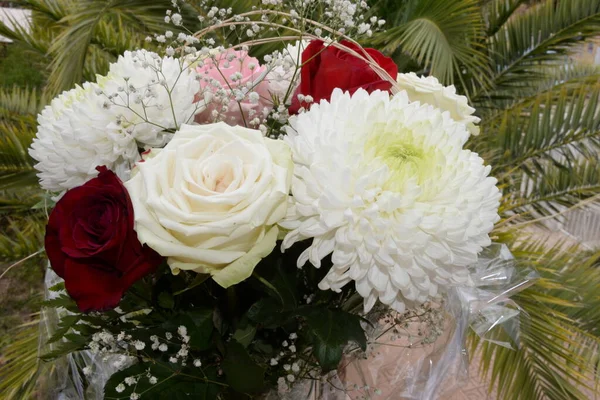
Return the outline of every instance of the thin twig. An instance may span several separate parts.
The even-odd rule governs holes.
[[[14,267],[15,267],[28,260],[40,254],[46,250],[42,249],[41,249],[36,252],[18,261],[11,265],[1,274],[0,275],[0,280]]]

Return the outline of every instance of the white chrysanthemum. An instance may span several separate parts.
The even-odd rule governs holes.
[[[86,83],[81,87],[77,87],[58,96],[38,115],[38,131],[29,151],[30,156],[39,162],[34,166],[39,172],[40,184],[43,189],[53,192],[61,192],[83,184],[97,175],[96,167],[102,165],[114,171],[122,178],[126,178],[132,165],[139,157],[135,142],[127,137],[115,137],[106,128],[114,117],[106,106],[105,101],[96,94],[98,88],[96,84]]]
[[[193,102],[200,88],[195,68],[190,68],[185,59],[162,57],[155,53],[144,50],[126,51],[115,63],[111,64],[107,77],[98,77],[98,82],[106,96],[111,96],[111,105],[122,117],[119,124],[111,128],[128,132],[141,145],[157,147],[164,146],[173,135],[165,130],[175,130],[182,125],[193,122],[194,116],[200,111],[201,104]]]
[[[111,65],[108,76],[98,76],[98,84],[88,83],[57,96],[38,116],[38,131],[29,153],[37,162],[36,167],[42,188],[52,192],[61,192],[83,184],[97,175],[96,166],[103,165],[117,173],[122,180],[128,179],[131,167],[140,159],[138,148],[164,145],[173,134],[164,130],[174,131],[184,123],[193,119],[199,105],[194,103],[194,97],[199,88],[195,70],[188,68],[177,59],[168,57],[162,58],[156,54],[143,51],[127,52]]]
[[[456,122],[448,114],[431,106],[409,101],[404,91],[390,99],[387,92],[376,91],[370,95],[361,88],[352,96],[336,88],[329,103],[324,101],[311,107],[310,111],[291,118],[285,140],[291,147],[295,164],[291,204],[286,218],[280,225],[289,231],[282,245],[284,249],[299,241],[313,238],[312,245],[298,258],[298,267],[309,261],[318,268],[323,258],[331,253],[333,266],[319,285],[320,289],[338,291],[349,282],[355,281],[356,289],[364,298],[364,309],[369,311],[377,299],[402,313],[406,303],[422,302],[436,296],[450,285],[470,283],[467,266],[475,262],[481,249],[490,244],[489,234],[498,218],[500,192],[495,186],[497,180],[488,176],[490,170],[478,155],[462,148],[469,136],[464,125]]]
[[[479,133],[479,128],[476,124],[480,122],[480,118],[472,115],[476,110],[468,105],[468,99],[464,96],[456,94],[456,90],[454,86],[443,86],[434,76],[420,77],[411,72],[398,74],[397,81],[399,89],[406,91],[410,101],[417,101],[435,106],[443,111],[448,111],[452,117],[458,122],[465,124],[469,132],[476,137]]]
[[[283,101],[288,91],[290,94],[287,102],[291,102],[291,96],[294,92],[300,81],[300,72],[295,72],[302,61],[301,57],[302,53],[309,43],[309,41],[297,41],[293,44],[288,44],[279,55],[276,61],[277,65],[268,73],[265,79],[269,84],[269,91]],[[289,89],[292,84],[293,88]]]

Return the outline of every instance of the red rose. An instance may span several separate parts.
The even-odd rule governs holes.
[[[81,186],[68,190],[56,205],[50,216],[46,231],[45,248],[53,270],[64,279],[67,292],[76,301],[80,311],[104,310],[116,307],[120,301],[123,294],[133,283],[154,270],[163,260],[156,252],[140,243],[134,230],[134,218],[132,205],[128,193],[119,178],[105,167],[98,167],[99,175]]]
[[[339,88],[352,94],[361,87],[370,93],[376,90],[390,90],[392,86],[391,82],[380,77],[367,62],[343,50],[337,48],[332,45],[326,46],[319,40],[313,40],[302,53],[302,63],[300,85],[294,94],[289,111],[293,114],[297,113],[302,106],[308,108],[308,103],[298,101],[298,94],[313,96],[314,104],[324,100],[329,100],[334,89]],[[358,46],[348,41],[342,41],[341,44],[353,50],[359,54],[368,54],[391,76],[394,80],[399,72],[397,66],[391,58],[385,56],[377,50],[370,48],[362,49]]]

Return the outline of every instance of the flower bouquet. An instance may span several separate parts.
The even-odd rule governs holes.
[[[464,148],[470,135],[478,135],[478,119],[464,97],[432,78],[400,73],[392,60],[374,49],[361,47],[356,40],[382,28],[386,21],[370,16],[365,2],[349,0],[299,1],[264,0],[252,11],[239,15],[204,2],[203,30],[187,33],[177,0],[164,16],[174,29],[147,39],[153,50],[126,51],[96,83],[88,82],[58,96],[40,113],[38,132],[31,149],[42,187],[51,193],[45,247],[50,262],[42,358],[58,362],[52,396],[59,398],[155,399],[168,398],[231,399],[264,398],[435,399],[444,380],[463,371],[463,341],[469,323],[483,336],[494,326],[517,315],[508,305],[510,290],[525,279],[515,276],[508,249],[490,242],[501,194],[481,157]],[[223,36],[233,45],[216,45]]]

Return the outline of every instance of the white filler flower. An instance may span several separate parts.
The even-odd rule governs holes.
[[[302,40],[286,46],[274,61],[275,66],[270,70],[265,79],[269,84],[269,91],[281,100],[285,98],[286,94],[290,93],[287,100],[290,102],[295,89],[299,85],[300,79],[300,74],[299,67],[302,62],[302,53],[310,41]],[[293,85],[291,89],[289,87]]]
[[[338,291],[349,282],[355,281],[356,289],[364,298],[364,309],[370,310],[377,299],[402,313],[407,302],[413,304],[426,301],[444,291],[449,285],[470,283],[467,266],[475,262],[481,249],[490,244],[489,233],[499,218],[497,212],[500,196],[495,179],[488,176],[490,169],[477,154],[462,148],[469,136],[464,126],[432,106],[410,102],[404,91],[390,99],[387,92],[376,91],[370,95],[361,89],[352,96],[336,88],[329,103],[323,101],[306,112],[291,119],[285,140],[291,147],[295,166],[292,187],[293,198],[286,219],[279,224],[289,230],[282,245],[284,249],[299,241],[313,238],[312,244],[298,259],[298,267],[309,261],[318,268],[325,256],[332,254],[332,267],[319,285],[320,289]]]
[[[226,288],[249,277],[258,262],[273,251],[278,235],[277,223],[285,216],[291,181],[292,166],[290,149],[283,141],[264,138],[260,131],[220,123],[205,125],[184,125],[164,149],[153,149],[146,160],[138,164],[131,180],[125,183],[131,198],[135,214],[135,226],[139,239],[163,256],[168,257],[167,262],[175,274],[182,269],[211,275],[216,282]]]
[[[434,106],[444,111],[448,111],[453,119],[466,125],[468,131],[476,137],[479,133],[479,128],[476,124],[480,123],[480,118],[472,115],[476,110],[468,105],[468,99],[464,96],[456,94],[456,90],[454,86],[443,86],[434,76],[420,77],[412,72],[410,73],[400,73],[397,77],[397,84],[400,89],[406,91],[410,101],[417,101]]]
[[[173,134],[165,130],[176,130],[179,126],[192,122],[196,113],[200,111],[201,104],[194,102],[195,96],[201,88],[195,68],[190,68],[185,58],[161,57],[157,54],[146,50],[139,50],[134,52],[126,51],[115,63],[111,64],[107,77],[98,77],[98,81],[107,96],[111,97],[112,106],[121,116],[118,126],[112,126],[113,129],[132,136],[140,145],[164,146]]]

